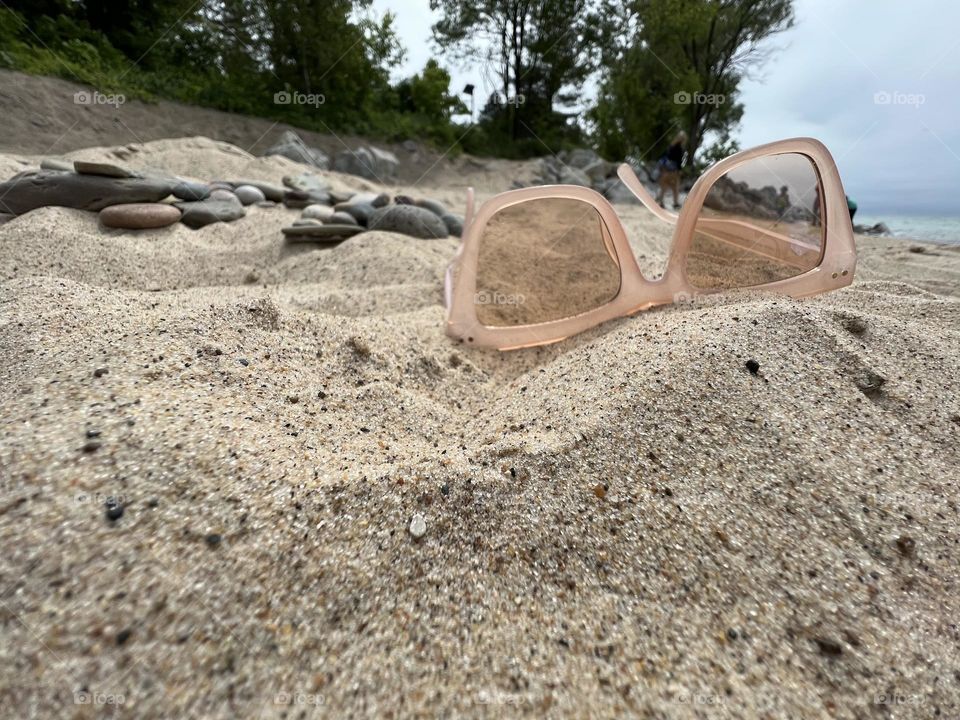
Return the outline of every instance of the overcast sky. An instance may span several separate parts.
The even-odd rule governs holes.
[[[882,217],[884,213],[923,214],[960,216],[960,4],[943,0],[913,0],[907,3],[882,0],[795,0],[797,26],[771,41],[776,51],[760,77],[743,83],[741,100],[747,107],[738,136],[743,148],[786,137],[809,135],[823,140],[838,162],[847,193],[857,201],[863,214]],[[376,11],[392,10],[396,14],[398,32],[408,52],[400,75],[416,73],[436,51],[431,41],[429,0],[373,0]],[[479,68],[458,67],[441,57],[453,76],[452,90],[459,91],[467,81],[484,86]]]

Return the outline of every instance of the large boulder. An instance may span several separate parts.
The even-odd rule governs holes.
[[[359,176],[376,182],[385,182],[395,178],[399,167],[399,162],[394,153],[371,146],[363,146],[353,150],[345,150],[337,154],[334,163],[334,169],[340,172]]]
[[[21,173],[0,185],[0,213],[19,215],[43,206],[58,206],[93,211],[98,211],[113,205],[128,203],[151,203],[160,201],[171,194],[174,183],[169,178],[150,177],[118,178],[50,170],[40,170]]]
[[[329,169],[329,158],[319,149],[308,146],[294,131],[288,130],[281,135],[280,141],[266,150],[265,155],[280,155],[299,163],[313,166],[324,170]]]

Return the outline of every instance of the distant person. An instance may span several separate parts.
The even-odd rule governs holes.
[[[688,138],[685,132],[680,131],[674,138],[671,144],[662,157],[658,160],[659,176],[658,180],[659,188],[657,199],[658,204],[664,207],[664,196],[667,189],[671,189],[673,196],[673,209],[680,209],[679,196],[680,171],[685,153],[685,145]]]
[[[791,206],[789,195],[789,187],[785,185],[780,188],[780,193],[776,201],[778,211],[782,214],[786,212]]]
[[[845,195],[850,218],[852,222],[858,208],[857,204],[853,199]]]

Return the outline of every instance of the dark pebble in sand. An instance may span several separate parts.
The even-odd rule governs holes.
[[[97,438],[101,435],[101,431],[94,429],[88,429],[86,432],[86,437],[89,439]]]
[[[732,628],[728,628],[726,632],[727,638],[731,641],[738,640],[739,634],[736,629]]]
[[[124,513],[124,506],[114,501],[108,501],[105,506],[105,511],[106,517],[109,521],[114,522],[120,519]]]
[[[818,637],[814,639],[821,653],[826,656],[835,657],[842,655],[843,649],[839,642],[828,638]]]
[[[105,375],[109,372],[108,368],[104,367],[99,368],[95,369],[93,374],[95,378],[99,378]]]
[[[222,538],[220,534],[215,533],[211,533],[205,536],[205,541],[208,546],[212,548],[218,547],[222,543]]]
[[[914,555],[916,547],[916,542],[911,536],[901,535],[896,539],[896,546],[901,554],[909,557]]]
[[[246,366],[244,367],[249,366],[249,360],[245,358],[239,358],[238,361],[241,365]]]
[[[128,628],[124,629],[117,633],[116,638],[116,645],[124,645],[128,641],[132,634],[132,630]]]
[[[760,363],[754,359],[750,359],[746,361],[745,366],[749,372],[753,375],[757,375],[759,371],[760,367]]]
[[[82,450],[85,453],[92,453],[97,451],[103,445],[97,441],[91,440],[83,445]]]

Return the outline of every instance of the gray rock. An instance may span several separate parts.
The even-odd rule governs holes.
[[[308,205],[316,204],[326,205],[330,203],[330,196],[327,194],[315,193],[311,193],[295,190],[287,190],[284,196],[283,204],[292,209],[306,208]]]
[[[251,205],[266,199],[264,193],[258,188],[251,185],[239,185],[234,192],[243,205]]]
[[[354,197],[357,193],[347,190],[342,191],[330,190],[329,193],[332,204],[336,204],[348,201]]]
[[[445,223],[435,214],[421,207],[408,205],[392,205],[375,210],[368,222],[369,230],[375,230],[396,232],[419,238],[442,238],[447,236],[448,232]]]
[[[566,166],[561,169],[557,180],[559,184],[576,185],[587,187],[591,187],[591,179],[581,170],[571,166]]]
[[[225,200],[229,201],[234,199],[239,200],[235,193],[232,189],[216,188],[210,194],[210,199]]]
[[[229,198],[223,197],[216,197],[212,196],[205,200],[193,202],[179,202],[174,204],[183,212],[181,221],[185,224],[194,229],[218,222],[229,222],[245,216],[245,211],[239,200],[234,196]],[[222,190],[217,192],[227,192]]]
[[[334,170],[366,178],[375,181],[384,182],[395,178],[399,166],[399,162],[394,154],[372,146],[360,147],[355,150],[345,150],[337,154],[334,163]]]
[[[330,185],[327,180],[313,173],[304,173],[295,176],[289,175],[283,177],[282,181],[284,186],[290,189],[307,193],[314,193],[327,194],[330,189]]]
[[[181,211],[173,205],[162,203],[130,203],[107,207],[100,211],[99,220],[106,227],[126,229],[145,229],[165,227],[178,221],[181,217]]]
[[[376,209],[369,203],[349,203],[337,206],[337,215],[345,214],[349,215],[357,222],[362,225],[367,225],[369,218]]]
[[[323,225],[323,222],[319,220],[310,218],[304,218],[302,217],[293,221],[292,226],[298,227],[303,226],[319,226]]]
[[[426,198],[415,200],[415,205],[428,210],[440,217],[449,214],[449,210],[441,203],[431,199]]]
[[[307,206],[306,206],[300,216],[305,219],[313,219],[321,221],[327,221],[335,212],[333,208],[329,206],[320,204],[312,204]]]
[[[0,184],[0,212],[19,215],[42,206],[59,206],[85,210],[98,211],[108,206],[127,203],[158,202],[170,194],[173,185],[169,180],[161,178],[113,178],[49,170],[22,173],[12,179]]]
[[[601,159],[597,153],[591,149],[585,148],[578,148],[571,151],[561,154],[561,159],[568,165],[574,168],[580,169],[584,169]]]
[[[461,237],[463,233],[464,219],[463,217],[452,213],[447,213],[441,218],[446,226],[449,235],[457,237]]]
[[[6,224],[18,216],[12,214],[6,213],[0,213],[0,225]]]
[[[326,221],[331,224],[344,225],[358,225],[360,224],[357,219],[345,211],[337,211]]]
[[[194,201],[206,199],[210,195],[211,189],[207,184],[198,182],[188,181],[179,181],[172,189],[172,194],[178,199],[190,201]]]
[[[318,226],[309,225],[286,227],[281,230],[290,242],[338,242],[363,232],[363,228],[356,225],[341,225],[327,224]]]
[[[308,146],[294,131],[288,130],[281,135],[279,142],[269,148],[264,155],[280,155],[297,162],[323,169],[328,169],[330,165],[329,159],[323,152],[316,148]]]
[[[116,178],[131,178],[140,177],[140,175],[122,167],[112,164],[77,160],[72,164],[76,173],[80,174],[100,176]]]
[[[41,161],[40,166],[41,169],[58,171],[74,172],[74,166],[71,161],[52,158],[48,158]]]
[[[594,185],[603,181],[614,173],[616,169],[616,164],[607,161],[602,159],[599,159],[582,169],[584,173]]]
[[[620,204],[638,204],[640,202],[632,192],[617,178],[611,178],[606,184],[604,188],[601,192],[610,202]],[[651,193],[656,195],[656,189]]]
[[[267,200],[271,200],[275,202],[282,202],[285,191],[284,187],[278,185],[257,180],[241,179],[241,180],[230,181],[234,187],[239,187],[245,185],[253,186],[261,191]]]

